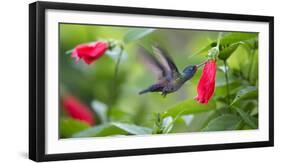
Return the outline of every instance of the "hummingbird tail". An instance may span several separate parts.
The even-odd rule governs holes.
[[[162,91],[162,87],[163,88],[160,84],[155,84],[151,86],[146,89],[145,89],[138,93],[140,94],[140,95],[145,93],[152,92],[157,92]]]
[[[150,89],[146,89],[141,91],[140,90],[139,95],[144,94],[150,92]]]

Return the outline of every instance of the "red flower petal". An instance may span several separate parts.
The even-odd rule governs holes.
[[[214,92],[215,88],[216,70],[216,61],[214,60],[209,60],[204,66],[203,71],[201,77],[197,86],[197,96],[193,99],[197,100],[200,103],[207,104],[210,99],[212,96]]]
[[[84,122],[90,125],[96,124],[95,123],[95,121],[93,117],[93,112],[92,114],[91,109],[82,103],[77,99],[76,98],[71,96],[68,96],[63,98],[63,105],[65,110],[69,116],[73,118]]]
[[[106,42],[98,41],[93,43],[87,44],[81,44],[75,47],[72,53],[72,58],[75,58],[77,63],[78,60],[79,62],[79,59],[83,59],[85,63],[89,64],[93,63],[93,62],[101,57],[105,53],[108,48],[108,43]]]

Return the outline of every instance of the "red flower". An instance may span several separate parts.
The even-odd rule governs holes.
[[[92,125],[96,122],[95,121],[93,117],[93,112],[92,114],[91,109],[82,103],[77,99],[76,98],[71,96],[68,96],[63,98],[63,105],[65,110],[69,116],[73,118],[84,122],[90,125]]]
[[[203,71],[201,77],[197,86],[197,96],[194,98],[200,103],[207,104],[214,92],[215,88],[216,70],[216,61],[212,59],[208,60],[204,66]]]
[[[77,45],[74,49],[72,53],[72,58],[75,58],[77,63],[80,60],[78,59],[83,59],[85,63],[89,64],[93,63],[93,62],[101,57],[105,53],[108,48],[108,43],[106,42],[98,41],[96,42],[87,44],[83,44]]]

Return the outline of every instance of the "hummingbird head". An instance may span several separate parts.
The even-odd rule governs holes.
[[[197,70],[197,65],[189,65],[191,66],[187,66],[183,71],[183,77],[187,80],[191,79],[196,72]]]

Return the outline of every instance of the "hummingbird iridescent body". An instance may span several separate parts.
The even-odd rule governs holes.
[[[196,72],[198,67],[198,65],[191,65],[186,67],[183,71],[184,72],[179,72],[174,62],[167,52],[162,49],[158,46],[153,46],[153,52],[155,56],[149,53],[145,48],[141,47],[140,46],[139,51],[141,55],[150,69],[158,76],[158,80],[157,82],[146,89],[142,90],[139,94],[142,94],[150,92],[162,92],[162,95],[165,97],[167,94],[175,92],[187,81],[191,79]]]

